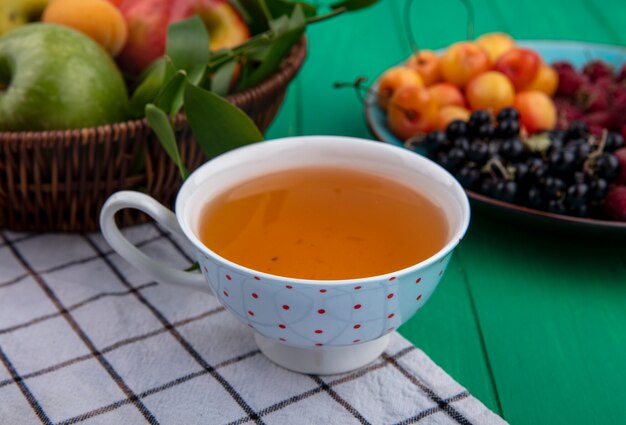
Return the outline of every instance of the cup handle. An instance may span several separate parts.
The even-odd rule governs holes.
[[[129,208],[137,209],[147,214],[170,232],[185,237],[177,221],[175,214],[152,198],[140,192],[128,191],[120,191],[110,196],[102,207],[100,215],[100,225],[104,238],[117,253],[134,266],[157,281],[191,288],[210,293],[212,292],[202,274],[179,270],[161,263],[147,256],[125,238],[121,232],[114,219],[115,214],[122,209]]]

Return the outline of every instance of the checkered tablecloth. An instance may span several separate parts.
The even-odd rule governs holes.
[[[258,351],[249,329],[235,320],[211,296],[152,282],[110,250],[100,235],[18,234],[6,231],[0,233],[0,425],[41,423],[52,424],[242,424],[405,424],[418,423],[498,424],[505,423],[460,386],[426,356],[398,334],[393,334],[390,346],[377,361],[352,373],[322,377],[292,373],[273,364]],[[180,243],[151,224],[125,230],[127,237],[149,254],[181,267],[190,264],[191,259]]]

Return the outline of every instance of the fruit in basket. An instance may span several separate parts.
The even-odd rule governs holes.
[[[0,131],[49,130],[88,127],[121,121],[126,118],[128,99],[125,85],[120,73],[112,60],[101,47],[88,37],[74,30],[57,25],[38,23],[21,27],[0,38],[0,106]]]
[[[557,115],[556,108],[551,98],[544,93],[539,91],[526,91],[516,95],[514,103],[514,107],[519,111],[521,123],[528,132],[533,133],[544,130],[554,129],[557,121]]]
[[[534,80],[541,65],[541,57],[535,52],[526,48],[516,47],[502,55],[494,65],[494,69],[501,72],[509,78],[517,90],[522,89],[530,84]]]
[[[443,55],[440,61],[441,72],[445,80],[462,88],[474,77],[486,71],[490,68],[490,61],[486,52],[475,43],[467,42],[459,42],[450,46]]]
[[[127,43],[118,57],[118,62],[124,71],[137,75],[156,59],[164,54],[168,25],[192,16],[197,15],[202,19],[208,30],[210,37],[210,49],[215,50],[237,46],[249,38],[250,32],[247,25],[236,9],[227,0],[122,0],[118,6],[127,23],[129,33]]]
[[[424,84],[428,86],[435,83],[439,82],[441,79],[440,59],[436,52],[429,50],[421,50],[409,57],[405,64],[405,66],[416,71],[422,79]]]
[[[538,90],[552,97],[555,93],[557,89],[559,81],[558,74],[550,65],[542,64],[539,69],[534,79],[523,89],[526,91]]]
[[[432,130],[436,126],[438,108],[436,102],[425,87],[405,86],[398,89],[391,98],[388,110],[388,122],[390,127],[393,132],[404,139],[408,138],[416,134]]]
[[[492,63],[495,63],[502,55],[515,47],[515,42],[512,37],[505,33],[495,32],[482,35],[476,39],[476,44],[487,52]]]
[[[128,33],[125,20],[117,8],[111,3],[105,0],[53,0],[45,10],[42,18],[43,22],[60,24],[77,30],[88,36],[98,43],[113,57],[119,53],[126,42]]]
[[[399,88],[407,86],[414,86],[421,87],[424,85],[421,77],[417,72],[407,67],[395,67],[388,70],[381,76],[378,91],[378,103],[381,108],[386,109],[390,99]]]
[[[481,74],[472,79],[468,84],[465,91],[468,102],[470,106],[473,110],[482,109],[492,109],[495,113],[499,112],[502,108],[511,106],[515,98],[515,90],[510,80],[503,74],[497,71],[489,71]]]
[[[2,0],[0,3],[0,36],[13,29],[31,22],[37,21],[40,17],[49,1],[47,0]]]

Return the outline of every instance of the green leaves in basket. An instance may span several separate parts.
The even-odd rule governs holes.
[[[130,113],[132,118],[144,117],[145,105],[154,101],[166,80],[168,72],[168,64],[165,58],[163,57],[155,61],[143,74],[140,79],[140,83],[134,91],[130,100]]]
[[[250,118],[240,109],[223,98],[209,91],[187,83],[185,90],[184,102],[189,124],[196,140],[206,155],[210,158],[242,146],[263,140],[263,135]]]
[[[183,179],[186,179],[189,173],[182,161],[178,148],[174,131],[169,117],[159,108],[152,104],[148,104],[145,108],[145,115],[152,129],[156,134],[167,154],[176,164]]]
[[[343,0],[336,3],[329,5],[333,9],[339,9],[344,8],[348,11],[352,11],[368,7],[378,2],[378,0]]]
[[[300,39],[304,33],[306,25],[306,17],[300,5],[296,5],[289,17],[284,15],[277,19],[272,20],[270,24],[275,35],[272,41],[269,45],[261,46],[251,51],[248,57],[248,61],[243,64],[243,68],[238,86],[238,90],[244,90],[260,83],[278,70],[284,58],[291,49]]]
[[[190,80],[196,84],[200,81],[209,61],[209,34],[203,22],[199,16],[194,17],[178,22],[171,24],[168,28],[168,34],[166,44],[166,54],[170,59],[173,66],[178,70],[184,70],[188,73]]]
[[[317,8],[311,4],[301,1],[275,0],[263,0],[271,17],[278,18],[283,15],[288,16],[292,16],[296,8],[299,7],[307,18],[315,16],[317,12]]]

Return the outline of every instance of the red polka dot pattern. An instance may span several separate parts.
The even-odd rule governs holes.
[[[322,315],[326,313],[327,312],[323,309],[319,309],[318,312],[318,314]]]
[[[417,279],[416,279],[415,283],[417,284],[421,282],[422,278],[420,277]]]
[[[230,275],[226,274],[226,276],[225,276],[227,280],[231,281],[232,279]]]
[[[356,286],[355,285],[354,290],[358,290],[362,289],[362,286]]]
[[[416,299],[418,302],[422,297],[421,293],[419,296],[418,294],[418,297]]]
[[[318,329],[314,331],[316,334],[322,334],[323,332],[322,330]]]
[[[288,305],[283,305],[282,308],[284,310],[289,310],[290,308],[290,306]]]
[[[229,296],[228,292],[224,290],[223,293],[224,296],[227,297]]]
[[[360,304],[355,304],[353,308],[357,310],[361,308],[363,306]]]
[[[387,295],[387,299],[391,299],[395,296],[393,295],[395,294],[391,293]]]
[[[319,292],[321,293],[325,293],[328,291],[325,289],[320,289]]]
[[[393,277],[389,278],[389,281],[393,281],[397,278],[396,277]]]
[[[388,315],[387,318],[390,319],[394,317],[395,315],[396,314],[392,313]]]
[[[358,329],[362,326],[359,324],[355,324],[353,327],[353,329]]]
[[[257,299],[258,299],[259,296],[257,295],[259,294],[253,293],[251,294],[252,298]]]
[[[254,312],[253,312],[249,310],[247,313],[251,316],[254,316]]]
[[[282,324],[280,324],[277,326],[281,329],[286,329],[286,325]]]

